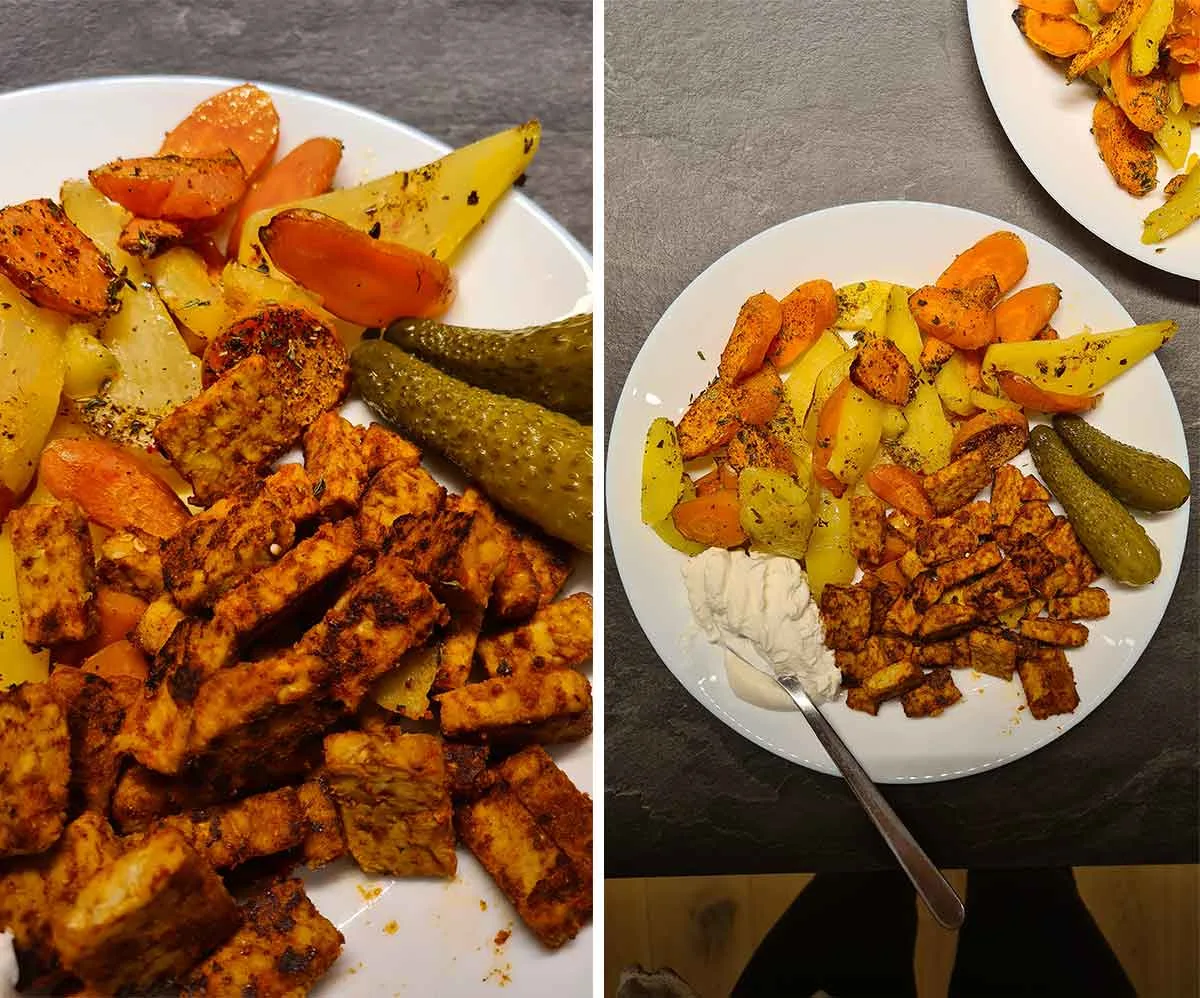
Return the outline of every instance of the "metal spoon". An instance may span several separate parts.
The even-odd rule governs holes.
[[[888,846],[936,921],[945,928],[956,929],[962,925],[965,915],[964,904],[881,794],[866,772],[807,694],[797,676],[790,674],[776,675],[777,681],[797,706]]]

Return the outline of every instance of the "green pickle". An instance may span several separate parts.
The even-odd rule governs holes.
[[[1159,512],[1179,508],[1190,496],[1190,479],[1182,468],[1163,457],[1131,446],[1108,436],[1079,417],[1072,415],[1054,416],[1053,426],[1084,471],[1126,505],[1149,512]]]
[[[537,326],[508,330],[500,330],[453,326],[429,319],[400,319],[388,326],[382,337],[453,376],[481,388],[520,398],[589,422],[592,408],[592,314],[585,313]]]
[[[351,365],[360,394],[369,407],[416,442],[442,454],[476,482],[496,503],[583,551],[592,551],[592,428],[536,404],[475,388],[421,361],[391,343],[374,338],[360,343],[351,354]]]
[[[1062,505],[1080,541],[1103,571],[1116,581],[1133,586],[1141,586],[1154,582],[1161,570],[1161,555],[1144,529],[1115,497],[1087,475],[1072,456],[1064,442],[1050,426],[1040,425],[1030,431],[1029,448],[1038,472],[1047,486]]]

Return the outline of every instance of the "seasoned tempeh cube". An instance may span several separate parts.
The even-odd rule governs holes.
[[[296,790],[307,827],[301,846],[304,863],[311,869],[316,869],[346,854],[346,842],[336,805],[323,780],[317,779],[303,783]]]
[[[1060,517],[1043,538],[1043,542],[1048,550],[1058,558],[1074,568],[1078,579],[1077,591],[1092,584],[1100,576],[1100,571],[1094,560],[1079,541],[1073,528],[1065,517]],[[1074,592],[1064,592],[1063,595],[1072,595]]]
[[[972,451],[951,462],[941,469],[925,476],[923,486],[936,515],[942,516],[960,508],[969,502],[992,481],[992,472],[983,455],[976,451]]]
[[[74,904],[55,919],[55,937],[64,965],[98,993],[113,994],[129,989],[146,989],[165,979],[181,976],[237,928],[239,917],[236,904],[213,869],[174,830],[166,829],[152,834],[94,875],[80,892]]]
[[[1072,713],[1079,703],[1073,672],[1062,649],[1051,647],[1034,647],[1022,651],[1017,668],[1032,717],[1040,720],[1058,714]]]
[[[516,743],[564,741],[584,737],[591,729],[591,686],[583,675],[573,670],[565,669],[548,672],[520,674],[467,685],[436,697],[441,707],[440,723],[446,737],[470,740]]]
[[[101,542],[97,567],[99,583],[152,602],[163,593],[164,589],[159,539],[134,528],[113,532]]]
[[[922,683],[926,677],[924,671],[910,661],[901,661],[886,666],[865,679],[861,687],[864,694],[878,703],[901,696]]]
[[[1043,484],[1031,475],[1024,475],[1021,484],[1020,497],[1023,502],[1035,502],[1040,501],[1044,502],[1050,500],[1050,494]]]
[[[57,840],[66,822],[71,764],[70,736],[66,716],[47,684],[24,683],[0,693],[0,803],[0,858],[42,852]]]
[[[970,664],[974,670],[1006,680],[1011,680],[1016,666],[1017,652],[1017,643],[997,629],[977,628],[969,634]]]
[[[919,523],[899,510],[890,510],[886,516],[886,524],[910,545],[916,543],[919,527]]]
[[[164,585],[180,608],[189,612],[209,606],[244,577],[274,561],[294,544],[297,524],[316,513],[309,481],[300,465],[286,465],[266,480],[249,485],[236,496],[220,501],[192,519],[161,545]]]
[[[415,467],[420,464],[421,453],[418,447],[396,433],[377,423],[372,423],[366,428],[362,441],[362,451],[370,475],[374,475],[387,465],[398,464]]]
[[[999,565],[1004,559],[999,547],[993,542],[987,542],[968,556],[938,565],[936,569],[937,576],[947,588],[958,585]]]
[[[921,573],[910,581],[905,594],[911,601],[915,610],[919,614],[924,614],[936,603],[940,600],[945,590],[945,586],[935,568]]]
[[[488,768],[489,746],[446,742],[443,746],[448,786],[452,798],[456,803],[476,797],[492,787],[495,781],[495,773]]]
[[[450,571],[450,580],[473,604],[484,607],[489,601],[496,577],[508,562],[510,536],[500,525],[495,510],[480,490],[470,485],[460,497],[451,497],[447,503],[456,509],[474,514],[469,533],[457,550]]]
[[[447,493],[424,469],[402,462],[395,462],[384,467],[373,477],[363,495],[358,516],[362,541],[365,548],[375,550],[382,548],[397,518],[401,516],[433,513],[440,508]]]
[[[305,893],[302,880],[291,879],[273,884],[241,906],[242,925],[225,943],[188,975],[182,983],[182,998],[222,998],[226,996],[254,996],[260,998],[306,995],[338,958],[345,939],[339,930],[317,910]]]
[[[919,527],[914,553],[926,565],[937,565],[968,556],[980,546],[980,537],[967,523],[955,516],[945,516],[928,521]]]
[[[882,632],[888,614],[895,601],[903,595],[904,589],[899,585],[882,580],[868,572],[863,578],[860,585],[871,590],[871,619],[870,628],[872,634]]]
[[[906,716],[912,718],[938,716],[948,707],[961,700],[962,696],[949,670],[944,668],[937,668],[927,674],[923,683],[903,695],[901,699],[902,707]]]
[[[192,487],[197,505],[206,506],[257,480],[271,463],[299,441],[303,428],[267,358],[256,354],[237,363],[195,398],[175,408],[159,422],[154,432],[155,442]]]
[[[101,677],[70,666],[60,666],[49,676],[48,685],[66,718],[71,745],[71,777],[69,787],[70,812],[75,815],[88,811],[107,814],[120,763],[115,737],[120,730],[125,712],[109,681]]]
[[[901,573],[906,579],[910,580],[918,575],[926,569],[926,565],[915,549],[908,549],[896,563]]]
[[[150,657],[154,657],[165,645],[175,630],[188,617],[175,604],[169,595],[162,595],[150,602],[131,635],[132,643]]]
[[[978,619],[978,613],[971,607],[959,604],[942,603],[932,607],[923,617],[918,629],[918,635],[922,640],[931,641],[944,640],[972,626]]]
[[[1110,601],[1109,594],[1101,588],[1087,588],[1074,595],[1049,600],[1048,616],[1058,619],[1098,619],[1107,616],[1110,611]]]
[[[994,477],[990,504],[993,523],[997,527],[1011,525],[1021,503],[1022,473],[1012,465],[1005,464],[997,469]]]
[[[489,676],[505,676],[524,671],[541,671],[578,666],[588,660],[592,655],[593,610],[591,595],[578,593],[540,609],[530,621],[511,630],[483,637],[477,642],[476,655]]]
[[[223,620],[242,638],[254,636],[271,626],[273,622],[332,580],[346,567],[358,549],[358,534],[355,521],[348,519],[335,523],[323,524],[316,533],[300,542],[275,562],[258,570],[222,596],[214,606],[214,617]]]
[[[0,922],[13,937],[18,954],[29,954],[45,965],[52,965],[58,959],[53,943],[51,923],[51,908],[47,898],[47,874],[50,856],[43,854],[7,862],[0,870]]]
[[[917,664],[925,668],[966,668],[970,661],[970,654],[967,635],[961,634],[944,640],[927,642],[913,645],[912,658]]]
[[[1032,594],[1028,578],[1014,563],[1012,559],[1008,560],[967,586],[965,597],[966,604],[973,606],[984,616],[993,616],[1013,606],[1027,601]]]
[[[824,587],[820,600],[820,613],[824,630],[825,644],[833,649],[859,650],[870,633],[871,617],[871,593],[862,587],[829,584]]]
[[[912,600],[907,596],[901,596],[894,601],[884,620],[882,630],[886,634],[911,637],[916,634],[921,622],[921,616],[916,609]]]
[[[590,797],[578,789],[542,747],[537,745],[528,747],[504,760],[498,768],[498,773],[539,825],[576,866],[585,884],[591,881],[593,847],[592,802]]]
[[[270,855],[290,849],[302,843],[308,830],[303,810],[296,789],[286,788],[248,797],[234,803],[165,818],[159,823],[159,827],[174,828],[215,869],[231,868],[256,858]]]
[[[545,945],[557,948],[573,938],[591,915],[591,879],[583,876],[563,850],[555,844],[511,790],[502,786],[456,809],[455,822],[461,840],[478,859],[502,891],[512,902],[523,921]]]
[[[313,490],[321,516],[330,520],[341,519],[356,511],[369,477],[368,465],[362,446],[364,433],[362,428],[351,423],[336,412],[324,412],[306,430],[303,437],[303,452],[306,472],[313,483]]]
[[[432,689],[442,692],[465,685],[468,681],[484,619],[485,609],[464,599],[456,599],[454,594],[447,594],[447,606],[450,611],[450,621],[440,638],[437,648],[437,670]]]
[[[435,627],[448,619],[444,606],[436,600],[430,588],[414,576],[405,560],[396,555],[387,554],[380,557],[370,571],[355,582],[317,624],[306,633],[298,646],[299,650],[321,656],[328,662],[334,673],[332,694],[351,710],[356,708],[375,681],[393,668],[404,653],[426,643]]]
[[[24,641],[33,646],[49,646],[68,641],[81,641],[95,633],[98,622],[95,599],[96,589],[94,553],[88,523],[76,503],[67,501],[53,504],[29,504],[13,510],[10,515],[17,588],[21,611]]]
[[[859,650],[853,651],[842,649],[834,650],[834,660],[842,675],[842,684],[848,688],[860,686],[864,680],[887,664],[882,653],[882,648],[876,636],[872,636]]]
[[[873,495],[852,496],[850,503],[851,520],[850,525],[850,549],[859,563],[876,564],[881,560],[883,553],[886,521],[884,503]]]
[[[51,857],[46,876],[45,889],[51,916],[63,912],[74,904],[80,892],[92,877],[119,858],[127,843],[120,841],[106,819],[96,812],[86,812],[68,825]]]
[[[1062,620],[1044,619],[1026,619],[1021,621],[1019,631],[1024,636],[1043,643],[1064,647],[1081,647],[1086,643],[1089,631],[1085,625]]]
[[[1048,531],[1055,523],[1055,516],[1046,502],[1035,501],[1033,502],[1024,502],[1015,514],[1010,528],[1011,534],[1014,538],[1019,538],[1025,535],[1040,537]]]
[[[362,870],[400,876],[453,876],[457,868],[449,790],[441,741],[432,735],[404,734],[395,728],[371,732],[348,732],[328,736],[325,741],[325,778],[339,809],[349,851]]]
[[[515,621],[527,619],[540,607],[550,603],[562,588],[570,572],[571,560],[566,546],[528,527],[520,526],[498,515],[497,522],[508,543],[508,556],[495,579],[488,609],[490,614],[500,621]]]
[[[383,544],[384,551],[405,561],[414,575],[423,581],[437,587],[439,592],[452,591],[462,596],[455,575],[459,551],[470,535],[477,514],[457,509],[448,502],[434,510],[402,515],[396,518]]]
[[[211,785],[198,783],[189,777],[167,776],[156,773],[136,763],[131,763],[125,767],[118,779],[112,799],[111,816],[114,825],[125,835],[146,830],[158,819],[178,812],[203,808],[219,802],[220,797]]]
[[[850,709],[862,712],[875,717],[878,713],[879,703],[860,687],[847,690],[846,703]]]

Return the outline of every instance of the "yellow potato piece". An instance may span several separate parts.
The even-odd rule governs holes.
[[[206,340],[212,339],[225,329],[230,319],[221,286],[210,277],[205,262],[195,251],[185,247],[175,247],[145,262],[145,267],[160,296],[176,320],[196,335]]]
[[[847,352],[847,347],[838,335],[832,331],[826,330],[792,366],[789,375],[784,383],[785,397],[796,420],[803,426],[813,398],[819,375],[831,363]]]
[[[859,481],[873,462],[878,449],[882,433],[884,417],[884,404],[868,395],[856,386],[851,386],[847,394],[828,464],[828,471],[845,485],[852,485]]]
[[[966,362],[962,353],[956,350],[937,372],[934,378],[934,385],[946,409],[959,416],[970,416],[977,410],[972,397],[972,390],[966,375]]]
[[[809,584],[814,599],[819,599],[826,584],[847,584],[852,581],[857,571],[857,563],[850,546],[850,504],[848,496],[838,499],[824,489],[820,489],[817,515],[809,540],[805,561]]]
[[[813,512],[809,502],[808,484],[783,471],[749,466],[740,473],[738,483],[741,525],[755,549],[798,559],[804,557],[814,522]]]
[[[901,463],[917,471],[930,473],[943,467],[949,462],[953,431],[943,409],[941,398],[933,385],[922,378],[918,383],[913,399],[902,411],[908,425],[893,446],[893,456]]]
[[[920,369],[920,359],[923,343],[920,331],[915,322],[908,304],[909,289],[899,285],[894,285],[890,288],[884,336],[898,347],[916,371]]]
[[[653,525],[668,517],[679,501],[683,488],[683,461],[675,426],[668,418],[660,417],[653,420],[647,432],[643,455],[641,487],[641,512],[643,524]]]

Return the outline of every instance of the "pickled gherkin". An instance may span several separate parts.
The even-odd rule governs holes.
[[[1179,508],[1190,496],[1190,482],[1185,470],[1163,457],[1131,446],[1108,436],[1077,416],[1057,415],[1053,421],[1054,427],[1084,471],[1126,505],[1145,511],[1158,512]]]
[[[1032,428],[1029,438],[1029,448],[1039,475],[1063,507],[1080,541],[1103,571],[1116,581],[1134,586],[1146,585],[1155,580],[1161,571],[1161,554],[1144,529],[1115,497],[1087,475],[1075,460],[1058,434],[1049,426],[1042,425]]]
[[[384,338],[440,369],[475,386],[529,401],[590,422],[592,406],[592,314],[577,314],[555,322],[518,329],[502,330],[453,326],[429,319],[402,319],[391,324],[383,334]]]
[[[420,444],[442,454],[476,482],[496,503],[584,551],[592,550],[592,497],[593,465],[591,428],[539,405],[473,387],[416,358],[388,341],[376,339],[362,341],[351,354],[351,365],[360,395],[375,412]]]

